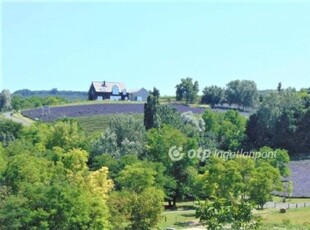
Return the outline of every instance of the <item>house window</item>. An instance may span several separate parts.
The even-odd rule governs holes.
[[[119,89],[115,84],[112,88],[112,94],[115,95],[119,95]]]

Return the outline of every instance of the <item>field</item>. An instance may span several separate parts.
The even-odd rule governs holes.
[[[77,105],[63,106],[51,107],[39,108],[27,110],[22,111],[23,116],[27,117],[34,120],[38,120],[46,122],[50,122],[59,119],[68,118],[72,118],[86,116],[102,115],[121,114],[142,114],[144,111],[144,104],[138,103],[100,103],[96,104],[91,104]],[[186,106],[186,105],[175,104],[171,104],[171,107],[176,108],[180,112],[192,111],[193,113],[198,114],[202,113],[204,110],[204,108]]]
[[[262,217],[262,220],[263,226],[259,229],[310,229],[310,207],[305,207],[307,208],[290,209],[285,213],[279,213],[279,210],[273,209],[264,210],[258,213]]]
[[[92,135],[99,132],[103,132],[105,130],[109,123],[111,119],[117,116],[131,116],[142,121],[140,122],[143,123],[143,114],[132,114],[128,115],[120,114],[112,114],[114,115],[108,114],[110,115],[101,115],[87,116],[83,116],[75,118],[79,123],[79,124],[82,128],[87,134]]]
[[[291,176],[293,183],[293,194],[291,194],[295,197],[310,197],[310,182],[309,178],[310,172],[310,160],[300,160],[298,161],[292,161],[290,162],[290,166],[292,174]],[[310,212],[309,215],[310,217]]]
[[[262,225],[259,229],[265,230],[270,229],[310,229],[310,222],[309,218],[310,212],[310,207],[305,207],[307,208],[290,209],[285,213],[280,214],[278,209],[263,209],[265,210],[254,211],[255,214],[260,216],[262,219],[261,221]],[[163,213],[161,221],[158,226],[160,229],[164,229],[170,227],[178,229],[186,229],[193,226],[197,226],[198,220],[195,216],[195,210],[180,210],[178,211],[167,211]],[[291,202],[309,202],[309,199],[291,199]],[[188,202],[187,202],[189,206],[193,202]],[[179,204],[176,206],[183,206],[183,204]],[[279,198],[275,198],[276,200]]]

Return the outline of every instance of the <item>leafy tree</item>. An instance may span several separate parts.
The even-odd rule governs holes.
[[[204,201],[199,201],[197,205],[196,214],[202,224],[208,227],[208,229],[223,229],[227,224],[231,224],[232,229],[249,229],[257,227],[257,222],[252,212],[253,207],[252,200],[248,200],[250,189],[249,184],[253,176],[255,169],[254,159],[250,158],[242,158],[242,157],[229,160],[213,157],[208,162],[205,173],[198,176],[195,187],[198,195],[197,199],[207,199]]]
[[[282,91],[282,84],[283,83],[279,82],[277,87],[277,91],[280,92]]]
[[[297,128],[294,134],[294,138],[296,145],[294,145],[295,149],[296,150],[292,152],[310,152],[310,108],[308,108],[305,112],[300,120],[299,120]]]
[[[129,116],[129,117],[123,116],[125,117],[116,117],[112,119],[109,125],[109,129],[110,129],[112,133],[115,133],[117,146],[120,148],[120,152],[122,155],[130,153],[133,154],[141,154],[143,150],[145,141],[145,136],[146,132],[145,127],[141,124],[140,120],[138,120]]]
[[[194,116],[193,112],[189,111],[181,114],[181,119],[184,125],[188,127],[190,126],[195,130],[198,132],[204,132],[205,130],[205,124],[203,119],[202,118],[198,118]]]
[[[176,100],[179,101],[185,100],[186,104],[190,103],[194,103],[197,99],[197,95],[199,91],[199,85],[197,81],[193,82],[193,79],[188,77],[189,78],[181,79],[181,84],[176,85]]]
[[[153,186],[155,183],[155,178],[156,172],[153,170],[149,168],[144,167],[143,165],[138,163],[139,164],[135,164],[127,166],[126,166],[124,170],[121,171],[117,179],[118,182],[122,188],[126,188],[127,190],[139,193],[145,189],[145,188]]]
[[[92,141],[91,148],[90,164],[92,165],[95,157],[99,156],[103,154],[108,154],[112,156],[117,157],[120,155],[119,148],[117,144],[117,138],[115,133],[110,130],[110,128],[107,128],[101,135],[97,140]]]
[[[163,126],[164,125],[168,125],[173,127],[177,129],[179,129],[183,126],[181,118],[181,114],[174,108],[168,105],[158,105],[157,108],[157,113],[156,118],[157,128],[159,128]]]
[[[6,111],[11,109],[12,108],[11,103],[11,96],[9,90],[5,89],[3,89],[0,95],[0,111]]]
[[[157,162],[162,162],[166,168],[166,172],[167,176],[174,179],[174,181],[170,181],[170,187],[166,187],[165,190],[166,195],[169,194],[169,197],[167,197],[169,204],[175,206],[177,200],[179,200],[191,194],[191,189],[193,182],[192,177],[194,170],[190,167],[196,164],[195,159],[190,159],[185,156],[180,155],[182,159],[178,161],[173,161],[169,156],[169,149],[174,146],[182,148],[182,152],[184,153],[191,149],[195,149],[197,147],[197,143],[195,139],[187,138],[182,132],[177,129],[173,128],[169,126],[164,126],[159,129],[152,129],[148,131],[147,138],[147,154],[146,158],[152,161]]]
[[[216,106],[214,105],[222,104],[224,101],[225,94],[223,89],[221,87],[215,86],[211,86],[209,87],[205,87],[203,91],[203,95],[201,101],[202,104],[210,104],[213,109]]]
[[[235,110],[229,110],[224,114],[211,111],[212,110],[206,110],[203,115],[203,119],[206,125],[206,132],[213,134],[216,140],[218,148],[225,150],[230,150],[234,151],[239,150],[245,138],[246,119],[242,116]]]
[[[225,91],[227,101],[230,105],[235,104],[240,105],[241,103],[240,83],[240,80],[235,80],[230,82],[225,86],[227,87]]]
[[[149,230],[154,228],[161,219],[161,214],[163,211],[163,206],[162,204],[164,200],[164,194],[162,190],[157,189],[153,187],[147,188],[137,196],[133,197],[133,206],[131,216],[131,223],[130,228],[140,230]]]
[[[254,81],[244,80],[240,82],[240,89],[241,101],[241,105],[243,106],[243,110],[245,107],[249,107],[254,108],[256,105],[258,98],[258,92],[256,84]]]
[[[143,153],[144,149],[146,132],[145,127],[140,122],[140,121],[131,117],[116,117],[111,120],[108,127],[97,140],[92,141],[91,146],[90,165],[92,165],[96,157],[103,154],[109,154],[115,157],[115,158],[119,158],[124,155],[131,154],[139,156]]]
[[[124,191],[116,191],[112,192],[107,202],[110,212],[110,221],[113,228],[113,229],[124,230],[130,229],[131,225],[131,215],[133,206],[132,205],[132,196],[133,196],[132,192],[127,190],[122,190]]]
[[[156,123],[157,117],[157,107],[159,104],[159,98],[160,94],[158,89],[154,88],[153,91],[154,92],[149,92],[149,97],[148,95],[147,101],[144,105],[144,125],[146,129],[147,130],[158,126],[157,121]]]
[[[57,161],[51,161],[49,157],[43,154],[23,151],[23,153],[12,155],[3,173],[4,178],[1,182],[0,187],[8,187],[9,191],[0,204],[0,225],[5,229],[80,229],[110,229],[109,216],[109,212],[106,202],[108,198],[107,194],[110,190],[112,186],[112,182],[107,178],[108,170],[104,168],[89,174],[86,163],[87,157],[87,152],[77,149],[73,149],[68,152],[57,150],[59,157]]]
[[[251,202],[245,201],[240,202],[233,199],[229,200],[225,198],[218,198],[214,197],[211,201],[207,200],[203,202],[198,202],[196,210],[196,217],[200,219],[200,223],[206,227],[211,230],[224,229],[227,225],[231,224],[231,229],[256,229],[259,225],[258,218],[252,213],[253,205]]]
[[[258,92],[256,84],[254,81],[246,80],[241,80],[243,81],[237,80],[235,80],[228,83],[227,86],[225,93],[226,95],[227,101],[231,106],[231,104],[235,104],[243,107],[243,109],[246,107],[255,107],[258,97]]]
[[[48,149],[52,149],[52,148],[57,146],[67,150],[74,148],[81,148],[85,149],[86,148],[85,144],[86,138],[84,133],[76,121],[72,120],[66,120],[68,121],[63,121],[57,122],[53,125],[49,127],[49,133],[47,137],[47,141],[46,146]]]
[[[22,125],[18,123],[12,122],[14,121],[4,120],[0,120],[0,141],[4,147],[5,146],[6,146],[11,142],[15,140],[21,136],[22,132]]]
[[[256,168],[250,181],[250,187],[249,191],[250,199],[254,201],[257,204],[263,209],[263,205],[268,201],[272,201],[272,192],[275,191],[280,191],[282,190],[281,177],[280,173],[278,169],[271,166],[271,165],[267,163],[263,163],[258,167]]]
[[[122,191],[113,193],[112,199],[109,203],[110,211],[116,215],[111,218],[114,228],[121,229],[139,229],[137,230],[151,229],[156,226],[160,219],[160,216],[163,208],[162,204],[164,198],[164,194],[162,190],[156,187],[156,171],[154,170],[147,164],[141,162],[131,165],[127,165],[119,174],[116,180],[119,184]],[[120,204],[119,200],[123,201]],[[117,222],[121,220],[121,223]]]
[[[290,158],[288,154],[288,151],[283,149],[275,149],[275,150],[269,147],[266,146],[259,149],[259,157],[257,153],[256,156],[256,165],[259,165],[265,162],[267,162],[273,167],[278,169],[281,176],[284,177],[288,177],[290,174],[290,170],[289,166]]]
[[[295,139],[298,134],[298,127],[305,124],[300,123],[304,115],[304,111],[302,99],[296,91],[287,88],[280,93],[271,93],[265,96],[264,100],[256,112],[250,116],[246,129],[247,141],[247,145],[251,148],[257,149],[264,146],[269,146],[272,148],[284,148],[293,153],[298,151],[302,151],[301,147]]]

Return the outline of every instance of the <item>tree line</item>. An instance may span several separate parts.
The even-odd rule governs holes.
[[[0,120],[0,226],[4,229],[28,229],[32,228],[53,229],[133,229],[142,230],[154,228],[160,220],[164,201],[172,208],[180,201],[196,201],[196,215],[202,224],[211,229],[220,229],[229,224],[234,229],[251,229],[259,226],[259,221],[253,213],[253,209],[258,205],[262,208],[265,203],[272,199],[272,192],[277,191],[289,196],[292,188],[282,180],[289,176],[289,154],[295,153],[292,146],[307,149],[309,141],[309,120],[310,90],[281,89],[266,93],[256,111],[248,119],[235,110],[230,110],[221,113],[208,109],[200,117],[190,112],[181,113],[165,104],[160,104],[160,91],[155,88],[150,93],[144,108],[144,122],[127,115],[115,117],[101,133],[90,136],[82,130],[77,121],[69,119],[61,120],[50,124],[36,123],[29,127],[23,127],[10,121]],[[184,153],[194,149],[210,149],[213,153],[217,151],[237,151],[241,149],[253,151],[252,157],[210,157],[205,161],[185,155],[178,161],[173,161],[168,153],[172,146],[182,147]],[[265,158],[255,154],[258,152],[276,152],[275,158]]]
[[[242,109],[249,108],[254,108],[257,104],[259,97],[259,92],[255,82],[250,80],[235,80],[228,83],[224,89],[220,87],[215,85],[210,86],[206,86],[203,90],[202,95],[200,102],[202,104],[209,104],[213,108],[217,105],[229,104],[230,105],[235,105]],[[197,102],[199,89],[199,85],[197,81],[193,82],[193,79],[188,77],[181,79],[181,83],[176,85],[176,101],[185,101],[186,104],[191,103]]]
[[[278,159],[228,159],[212,157],[203,162],[196,158],[185,157],[179,161],[172,161],[169,157],[168,153],[171,146],[180,146],[185,151],[199,148],[222,149],[232,150],[240,147],[244,138],[240,133],[244,133],[247,121],[236,111],[228,111],[222,114],[207,110],[202,117],[198,117],[190,112],[180,113],[168,106],[159,103],[159,90],[153,89],[145,106],[144,124],[136,118],[126,116],[113,118],[106,129],[99,135],[89,136],[79,127],[78,122],[68,119],[49,124],[36,123],[27,128],[9,121],[2,121],[0,125],[2,146],[0,152],[0,224],[3,229],[28,229],[32,228],[53,229],[133,229],[142,230],[154,228],[160,220],[164,201],[173,208],[178,201],[197,200],[197,216],[205,226],[220,226],[231,222],[236,230],[242,226],[256,226],[257,222],[251,211],[255,204],[262,205],[271,198],[271,192],[275,190],[280,191],[284,189],[280,176],[288,175],[288,153],[284,150],[278,150]],[[225,218],[219,219],[218,213],[222,213]],[[218,210],[213,213],[207,210]],[[216,202],[222,202],[219,207]],[[218,219],[218,223],[212,222]],[[257,191],[258,187],[263,189]]]

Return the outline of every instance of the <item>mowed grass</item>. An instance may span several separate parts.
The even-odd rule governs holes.
[[[306,203],[310,202],[310,198],[287,198],[285,199],[286,203]],[[283,198],[282,197],[274,196],[273,198],[273,202],[282,202],[283,200]]]
[[[108,126],[110,122],[113,118],[118,117],[127,116],[125,117],[131,116],[136,119],[140,119],[143,124],[143,119],[144,115],[142,114],[112,114],[108,115],[103,115],[85,116],[73,118],[78,121],[79,124],[82,128],[87,134],[92,135],[99,133],[102,133]]]
[[[269,209],[263,210],[257,213],[262,217],[262,224],[263,224],[260,229],[305,229],[310,230],[310,207],[306,207],[304,208],[292,209],[288,209],[286,213],[279,213],[279,209]]]
[[[310,230],[310,207],[306,207],[304,208],[292,209],[288,209],[286,213],[279,213],[279,209],[273,209],[255,210],[253,214],[260,216],[262,219],[262,225],[258,228],[262,230],[269,229],[297,229],[301,229]],[[163,212],[161,222],[156,226],[160,229],[165,229],[170,227],[177,229],[185,229],[194,223],[199,223],[199,220],[195,217],[194,202],[183,202],[181,203],[177,203],[177,211],[167,211]],[[292,198],[291,202],[297,202],[299,203],[308,202],[309,199],[296,199]]]
[[[173,228],[180,229],[188,227],[193,223],[198,223],[198,219],[196,219],[195,214],[195,210],[189,210],[185,211],[167,211],[162,214],[162,219],[158,225],[156,226],[160,229],[165,229],[170,227]]]
[[[198,219],[196,219],[195,214],[195,209],[194,202],[189,201],[187,202],[181,202],[177,203],[177,206],[175,210],[166,210],[166,211],[162,213],[162,218],[160,222],[157,226],[160,229],[165,229],[170,227],[173,228],[180,229],[188,227],[191,223],[198,223]],[[164,204],[167,205],[167,203]]]

